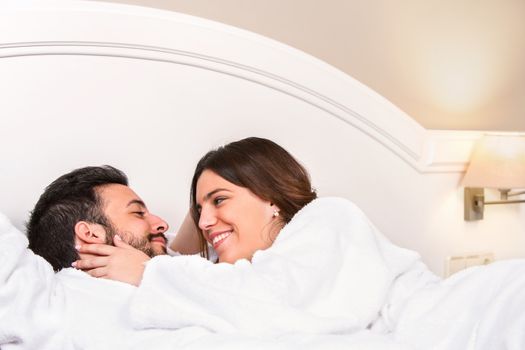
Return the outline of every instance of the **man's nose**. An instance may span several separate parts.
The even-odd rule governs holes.
[[[166,222],[161,218],[155,215],[151,215],[151,226],[154,233],[164,233],[168,230],[169,226],[167,222]]]
[[[216,216],[213,209],[208,207],[209,206],[203,206],[201,209],[198,225],[201,230],[204,231],[209,230],[212,226],[216,224],[217,220]]]

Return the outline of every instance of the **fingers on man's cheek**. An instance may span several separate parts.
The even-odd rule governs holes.
[[[94,267],[94,262],[90,260],[78,260],[75,267],[78,269],[87,270],[85,269],[90,269]]]
[[[82,270],[85,269],[86,265],[85,261],[81,260],[77,260],[74,264],[73,266],[78,269]]]
[[[105,273],[104,269],[98,268],[90,270],[88,272],[91,276],[96,277],[101,277],[105,276]]]
[[[77,246],[77,251],[81,253],[86,253],[97,254],[99,251],[100,250],[98,246],[93,244],[89,244],[87,245]]]
[[[79,253],[89,253],[90,251],[88,246],[77,246],[76,248]]]

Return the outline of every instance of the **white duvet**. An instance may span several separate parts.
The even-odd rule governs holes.
[[[214,264],[197,256],[157,257],[147,264],[143,279],[132,301],[131,312],[134,324],[139,328],[178,328],[190,325],[198,325],[214,332],[242,334],[273,337],[296,332],[319,334],[350,333],[365,329],[378,318],[394,279],[412,270],[423,271],[418,277],[426,282],[437,279],[421,263],[416,253],[393,245],[371,224],[360,210],[349,201],[339,198],[322,198],[312,202],[299,211],[290,223],[284,227],[271,247],[255,253],[251,263],[244,259],[232,264]],[[420,282],[411,280],[410,288],[415,288]]]
[[[385,239],[352,203],[339,199],[323,199],[309,205],[284,229],[272,248],[256,254],[252,264],[242,261],[234,265],[210,264],[196,257],[158,257],[149,262],[141,287],[137,288],[117,282],[94,279],[80,271],[66,269],[55,275],[47,263],[27,249],[27,239],[10,224],[6,217],[0,214],[0,346],[2,350],[25,349],[285,349],[525,349],[525,261],[520,260],[496,263],[485,267],[471,269],[441,281],[426,269],[415,253],[394,246]]]
[[[439,283],[420,290],[409,299],[400,313],[394,333],[396,339],[412,345],[416,349],[439,349],[492,350],[500,349],[511,350],[525,349],[525,260],[509,260],[495,263],[487,266],[471,268],[458,273]]]

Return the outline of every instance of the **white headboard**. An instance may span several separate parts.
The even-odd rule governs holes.
[[[419,251],[431,268],[441,274],[444,256],[472,251],[493,251],[498,258],[525,256],[524,212],[519,208],[492,208],[481,223],[464,223],[462,216],[462,192],[458,185],[474,140],[481,135],[477,132],[447,132],[426,130],[386,100],[349,76],[306,54],[269,39],[235,28],[186,15],[138,7],[84,1],[30,2],[14,1],[0,4],[0,208],[21,228],[44,187],[59,175],[80,166],[110,164],[123,169],[130,177],[131,185],[149,205],[150,209],[167,219],[174,229],[179,225],[187,209],[190,179],[197,160],[208,150],[221,144],[249,136],[259,136],[273,139],[290,151],[310,170],[313,182],[320,195],[335,195],[349,198],[356,202],[382,231],[396,243]],[[508,228],[502,232],[502,222]]]

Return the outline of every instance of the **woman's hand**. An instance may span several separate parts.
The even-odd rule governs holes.
[[[78,250],[82,258],[74,262],[73,266],[86,272],[92,276],[114,280],[123,282],[138,286],[141,282],[145,267],[145,263],[151,258],[141,251],[127,244],[117,234],[114,238],[114,246],[102,244],[85,244],[79,247]]]
[[[190,213],[188,212],[185,217],[185,218],[173,240],[170,246],[170,249],[181,254],[186,255],[198,254],[201,248],[200,245],[200,240],[199,238],[200,234],[199,230],[195,225]]]

